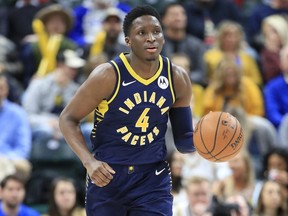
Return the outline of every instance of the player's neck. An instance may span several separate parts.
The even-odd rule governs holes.
[[[131,55],[126,56],[128,61],[130,65],[137,74],[144,79],[148,79],[152,77],[157,71],[159,67],[159,59],[157,56],[157,59],[153,61],[149,61],[145,60],[144,61],[140,59],[136,56],[132,54],[133,55],[129,54]]]

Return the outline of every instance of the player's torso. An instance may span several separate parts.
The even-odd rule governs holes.
[[[107,162],[114,163],[128,164],[134,161],[139,164],[155,162],[165,158],[166,152],[165,139],[165,135],[167,127],[168,113],[175,100],[175,97],[172,83],[171,66],[169,60],[164,57],[159,57],[160,63],[159,68],[155,75],[147,80],[140,77],[131,67],[123,53],[120,57],[111,62],[115,69],[117,76],[117,84],[113,96],[107,101],[102,102],[95,112],[95,126],[92,131],[91,138],[93,144],[96,149],[96,157]]]

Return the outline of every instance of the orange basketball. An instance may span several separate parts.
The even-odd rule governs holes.
[[[244,137],[243,130],[239,122],[235,117],[230,114],[226,112],[210,112],[202,118],[196,125],[193,138],[195,147],[197,151],[201,156],[210,161],[215,162],[222,162],[227,161],[237,155],[243,145]]]

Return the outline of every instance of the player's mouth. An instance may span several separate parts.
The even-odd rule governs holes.
[[[146,52],[153,53],[157,52],[157,47],[149,47],[145,49],[148,51]]]

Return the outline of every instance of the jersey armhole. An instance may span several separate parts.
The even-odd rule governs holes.
[[[108,62],[113,66],[113,67],[116,77],[116,86],[115,84],[114,89],[111,97],[109,98],[107,98],[107,100],[108,104],[112,102],[118,93],[120,86],[120,72],[119,68],[117,64],[114,60],[112,60]]]
[[[167,60],[168,72],[169,84],[172,97],[173,103],[175,103],[176,99],[175,89],[174,85],[173,76],[173,70],[171,61],[170,61],[168,57]]]

